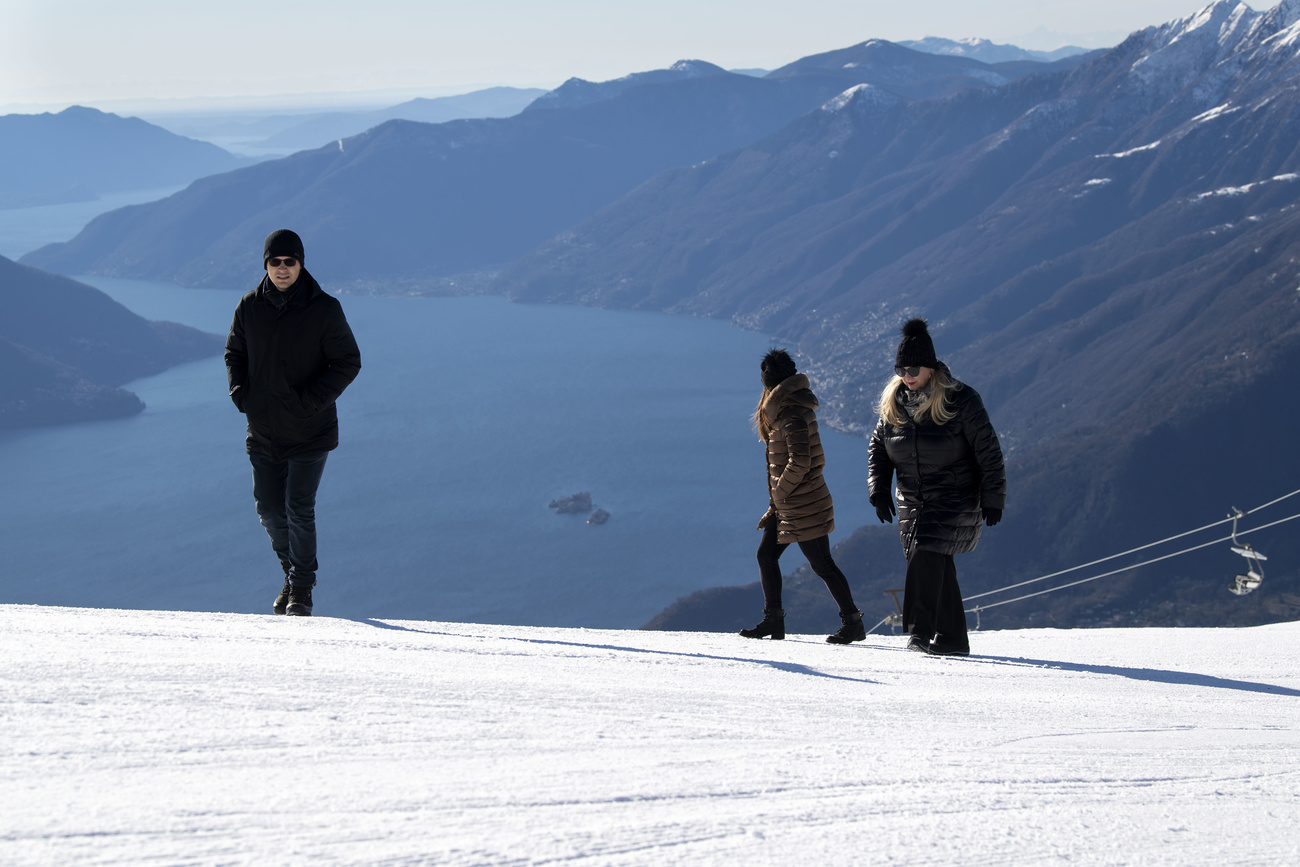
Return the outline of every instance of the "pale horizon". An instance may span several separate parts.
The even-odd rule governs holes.
[[[675,0],[614,6],[586,0],[563,0],[546,8],[513,0],[488,0],[474,5],[378,0],[360,16],[352,4],[295,0],[267,3],[233,0],[219,8],[127,0],[112,5],[80,0],[51,5],[30,0],[0,0],[6,26],[0,30],[0,113],[58,111],[71,105],[150,113],[304,109],[389,104],[420,96],[444,96],[496,86],[552,88],[571,77],[601,81],[694,58],[732,69],[773,69],[800,58],[875,39],[979,38],[1041,51],[1072,44],[1087,48],[1115,45],[1131,32],[1190,15],[1207,5],[1205,0],[1062,0],[1050,4],[1012,0],[981,6],[947,0],[917,6],[858,0],[810,0],[797,6],[789,2],[717,0],[706,7]]]

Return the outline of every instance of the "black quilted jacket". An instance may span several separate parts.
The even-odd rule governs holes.
[[[897,478],[896,500],[901,541],[908,557],[915,549],[951,554],[967,553],[977,546],[983,527],[981,508],[1005,509],[1006,477],[999,441],[978,392],[960,383],[951,396],[957,416],[945,425],[918,424],[910,420],[899,428],[879,420],[869,444],[869,496],[874,503],[879,495],[888,495],[891,483]]]

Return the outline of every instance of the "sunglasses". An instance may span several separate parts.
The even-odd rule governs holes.
[[[267,265],[273,268],[277,268],[282,265],[286,267],[292,267],[298,264],[298,259],[291,257],[286,257],[282,258],[271,258],[267,260]]]
[[[906,376],[915,378],[919,376],[921,370],[921,366],[903,367],[894,367],[895,374],[900,377]]]

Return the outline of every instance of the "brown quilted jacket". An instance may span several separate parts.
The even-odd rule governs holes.
[[[774,516],[779,518],[778,541],[782,543],[802,542],[828,535],[834,530],[833,504],[831,495],[823,477],[825,458],[819,435],[815,411],[819,404],[806,375],[797,373],[772,389],[764,403],[762,410],[770,427],[767,443],[768,481],[771,507],[760,526]]]

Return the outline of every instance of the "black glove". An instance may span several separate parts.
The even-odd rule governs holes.
[[[872,503],[875,506],[877,515],[882,523],[893,523],[893,517],[896,513],[895,507],[892,498],[888,495],[878,495]]]
[[[230,390],[229,395],[237,409],[242,413],[244,410],[244,401],[245,393],[242,385],[236,385]]]
[[[983,508],[982,511],[986,526],[991,527],[999,523],[1004,510],[991,508]]]

